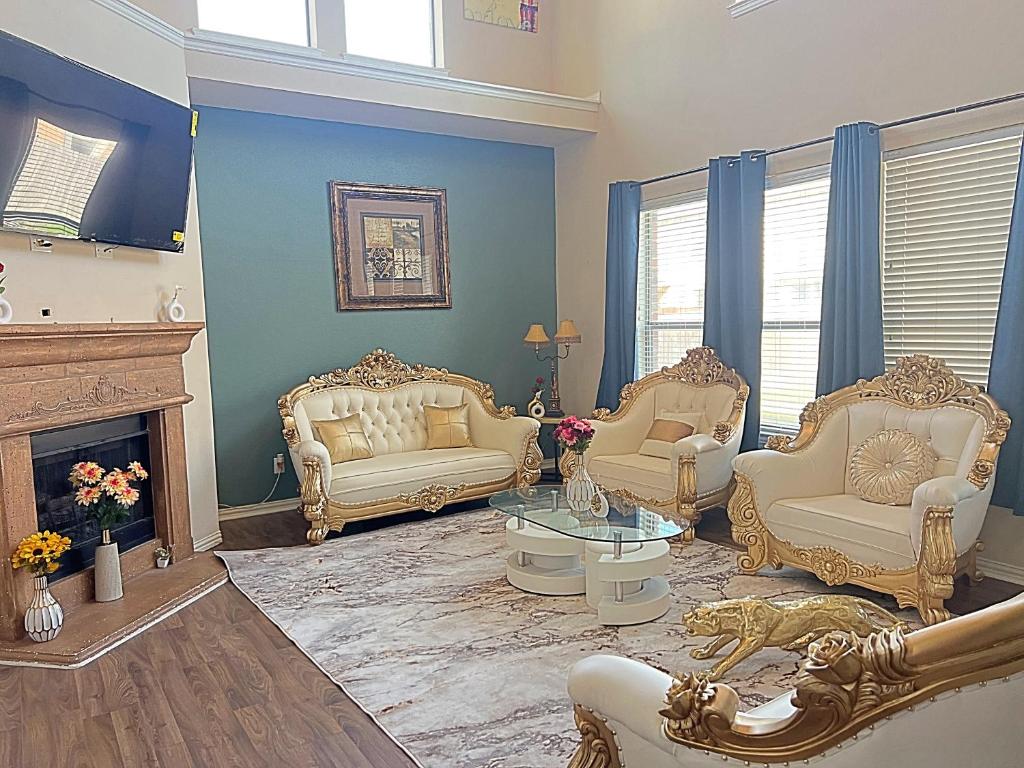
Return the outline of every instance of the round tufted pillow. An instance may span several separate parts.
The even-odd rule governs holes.
[[[850,481],[860,497],[867,501],[892,505],[910,504],[914,490],[923,482],[932,478],[937,458],[933,449],[917,435],[900,429],[886,429],[878,432],[865,439],[853,452],[850,462]]]

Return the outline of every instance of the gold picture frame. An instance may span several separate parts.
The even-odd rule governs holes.
[[[337,288],[338,311],[426,308],[435,309],[451,309],[450,269],[448,247],[446,190],[441,188],[395,186],[335,181],[328,182],[333,249]]]

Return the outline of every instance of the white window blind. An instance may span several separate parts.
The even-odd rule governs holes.
[[[829,169],[824,167],[770,179],[765,194],[764,227],[764,274],[761,391],[761,441],[771,434],[792,433],[798,428],[800,411],[815,397],[824,257],[829,191]]]
[[[892,365],[897,357],[922,353],[944,358],[956,372],[976,384],[986,385],[1008,237],[1021,142],[1019,130],[1013,135],[960,137],[957,141],[924,146],[887,154],[884,164],[883,250],[883,309],[886,365]]]
[[[642,376],[679,361],[687,350],[702,343],[705,277],[705,257],[707,200],[705,191],[680,198],[673,203],[641,211],[638,273],[637,372]]]
[[[198,23],[202,29],[303,46],[310,45],[307,0],[198,0]]]

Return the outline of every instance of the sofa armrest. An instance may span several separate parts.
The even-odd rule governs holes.
[[[987,512],[990,493],[985,492],[964,478],[952,476],[942,476],[930,479],[919,485],[914,491],[911,504],[911,541],[915,553],[920,555],[923,527],[928,508],[953,508],[952,532],[957,555],[961,554],[974,544]]]
[[[325,497],[327,497],[332,479],[332,467],[329,452],[326,446],[318,441],[309,440],[303,441],[293,447],[288,447],[297,476],[301,482],[304,473],[303,463],[306,458],[316,458],[320,464],[322,488]]]
[[[737,455],[739,447],[739,434],[737,433],[723,444],[706,434],[695,434],[677,441],[672,447],[672,470],[676,478],[675,482],[678,489],[679,457],[685,455],[695,456],[698,494],[717,490],[726,487],[732,476],[731,460]]]
[[[735,473],[746,476],[752,483],[758,509],[763,513],[778,500],[785,498],[819,496],[843,493],[845,481],[845,467],[835,465],[813,447],[796,453],[783,453],[772,450],[757,450],[740,454],[731,462]]]
[[[592,710],[607,718],[628,727],[634,734],[671,755],[675,745],[662,735],[662,718],[660,711],[665,705],[666,695],[673,681],[670,676],[646,664],[627,658],[608,655],[594,655],[577,662],[570,670],[568,678],[568,692],[574,703]]]
[[[540,425],[535,419],[524,416],[516,416],[503,419],[493,417],[481,412],[471,423],[471,435],[473,443],[476,447],[504,451],[512,456],[518,467],[524,462],[531,440],[536,441]]]

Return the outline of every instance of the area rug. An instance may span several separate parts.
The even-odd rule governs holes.
[[[598,652],[628,656],[671,671],[697,670],[713,663],[693,661],[687,651],[707,640],[689,637],[679,621],[683,613],[698,603],[743,595],[790,598],[834,591],[802,572],[786,570],[751,577],[737,573],[735,550],[698,540],[678,554],[668,575],[674,602],[666,617],[648,624],[617,628],[600,626],[582,597],[546,597],[520,592],[505,581],[505,518],[490,510],[476,510],[339,538],[315,548],[300,547],[219,553],[238,588],[386,729],[425,768],[564,768],[578,741],[566,688],[567,672],[576,661]],[[735,667],[726,677],[749,708],[791,688],[799,656],[778,650],[765,650]],[[878,604],[895,611],[894,603],[875,594]]]

